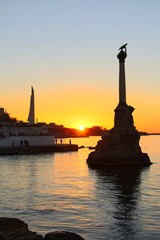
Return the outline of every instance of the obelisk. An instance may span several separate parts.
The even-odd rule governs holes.
[[[34,91],[33,87],[31,87],[31,91],[30,104],[30,108],[29,112],[28,119],[29,124],[35,124],[35,113],[34,98]]]
[[[134,108],[126,103],[126,90],[125,67],[125,60],[127,56],[126,44],[119,48],[120,51],[117,56],[119,60],[119,102],[115,110],[114,123],[114,127],[108,131],[106,135],[102,136],[102,140],[99,140],[95,149],[95,151],[90,153],[87,160],[87,164],[91,167],[104,169],[105,167],[112,166],[125,166],[123,165],[132,166],[147,166],[151,164],[149,157],[147,153],[143,153],[139,144],[140,137],[140,133],[135,128],[132,114],[134,110]]]

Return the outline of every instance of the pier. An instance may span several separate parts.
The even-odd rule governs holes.
[[[56,145],[48,146],[28,146],[16,147],[18,146],[10,147],[6,147],[0,148],[0,155],[24,155],[35,154],[50,153],[61,152],[65,152],[78,151],[78,145],[74,144],[54,144]]]

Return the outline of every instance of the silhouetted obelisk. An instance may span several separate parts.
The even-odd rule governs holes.
[[[143,166],[151,164],[150,160],[147,154],[142,152],[140,146],[139,147],[140,133],[135,129],[132,113],[135,109],[131,106],[127,105],[126,100],[126,90],[125,67],[125,60],[127,56],[126,44],[119,48],[120,51],[117,56],[119,60],[119,101],[118,105],[115,110],[114,127],[110,130],[108,132],[105,136],[102,136],[102,140],[98,141],[95,151],[90,153],[88,157],[87,162],[90,167],[99,168],[103,168],[108,166],[123,165],[136,165]]]
[[[35,122],[35,113],[34,98],[34,91],[33,87],[31,87],[31,91],[30,104],[30,108],[29,112],[28,119],[29,124],[34,124]]]

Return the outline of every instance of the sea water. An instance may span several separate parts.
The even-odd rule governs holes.
[[[46,154],[35,155],[11,156],[0,157],[0,216],[13,217],[19,218],[28,223],[29,229],[38,233],[44,235],[48,232],[58,230],[71,231],[79,234],[87,240],[104,240],[111,239],[134,240],[146,239],[151,240],[156,239],[160,239],[160,189],[159,185],[160,181],[160,136],[143,136],[140,143],[143,151],[148,153],[153,164],[149,167],[141,169],[114,169],[106,171],[93,170],[88,168],[86,161],[88,154],[94,150],[89,150],[86,146],[95,146],[100,137],[80,138],[76,138],[72,139],[72,143],[85,146],[77,152]],[[63,139],[64,143],[69,142],[69,139]]]

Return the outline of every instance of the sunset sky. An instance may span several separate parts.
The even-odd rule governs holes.
[[[114,110],[118,103],[118,60],[116,56],[121,45],[128,43],[128,56],[126,60],[127,103],[135,107],[134,120],[137,130],[152,132],[160,132],[160,32],[159,28],[160,22],[160,0],[154,0],[42,0],[0,0],[0,29],[1,33],[0,42],[0,77],[1,81],[0,94],[0,106],[5,108],[10,115],[26,122],[28,116],[31,87],[33,85],[35,92],[36,114],[37,121],[53,122],[69,127],[75,127],[84,126],[89,127],[99,125],[109,129],[113,126]]]

